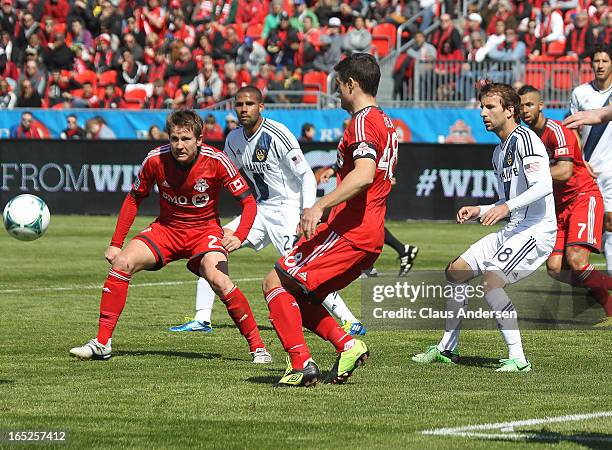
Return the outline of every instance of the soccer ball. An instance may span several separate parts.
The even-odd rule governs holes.
[[[35,195],[27,194],[22,194],[11,199],[4,208],[3,217],[4,225],[8,233],[16,239],[24,241],[30,241],[35,240],[42,236],[47,230],[50,220],[50,213],[48,208],[44,201]]]

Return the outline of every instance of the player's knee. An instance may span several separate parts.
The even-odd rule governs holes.
[[[606,213],[605,218],[605,231],[610,232],[612,232],[612,214],[608,213]]]
[[[218,296],[222,298],[224,296],[232,289],[234,285],[228,276],[222,272],[217,271],[217,273],[212,273],[205,277],[212,289]]]
[[[482,286],[485,294],[487,294],[495,289],[501,288],[501,289],[505,288],[506,284],[507,284],[505,278],[500,274],[493,271],[488,270],[483,274],[482,281]]]
[[[460,261],[460,258],[458,258],[453,261],[449,263],[445,269],[446,280],[451,283],[462,283],[467,281],[472,278],[472,270]]]
[[[264,293],[268,292],[273,289],[277,287],[280,287],[281,285],[278,275],[274,269],[268,273],[265,277],[262,283],[262,289]]]
[[[128,257],[121,253],[115,257],[112,262],[112,268],[131,275],[135,272],[135,267]]]

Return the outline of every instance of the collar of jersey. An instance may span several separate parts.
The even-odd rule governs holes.
[[[259,127],[253,134],[249,139],[247,136],[244,127],[243,128],[243,135],[245,139],[249,142],[254,139],[254,138],[259,132],[262,128],[266,120],[264,117]]]
[[[380,111],[380,107],[374,105],[370,105],[363,108],[358,111],[355,112],[351,115],[354,117],[358,114],[366,109],[371,108],[379,109]]]

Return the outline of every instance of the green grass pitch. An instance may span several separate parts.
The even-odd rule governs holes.
[[[231,274],[250,300],[265,341],[275,360],[271,366],[253,366],[247,347],[219,302],[213,312],[214,333],[172,334],[166,329],[194,312],[195,279],[179,261],[158,272],[142,272],[133,277],[127,303],[113,339],[115,357],[105,362],[71,360],[67,350],[95,336],[101,284],[109,267],[102,256],[114,228],[115,217],[53,216],[48,234],[37,241],[24,244],[0,232],[0,433],[12,430],[67,430],[70,448],[175,448],[184,447],[285,449],[290,448],[508,448],[512,447],[609,448],[612,444],[612,417],[526,426],[517,431],[557,437],[533,442],[422,434],[423,430],[612,410],[610,331],[524,331],[524,346],[535,370],[527,374],[498,374],[493,371],[497,359],[506,355],[505,344],[497,331],[465,331],[462,337],[461,349],[469,364],[454,366],[412,364],[409,357],[439,340],[440,331],[370,331],[365,339],[373,356],[344,386],[319,385],[312,389],[275,390],[270,385],[285,369],[284,352],[267,320],[267,309],[260,291],[260,281],[277,257],[271,247],[258,254],[246,248],[230,256]],[[489,230],[476,225],[392,222],[388,226],[402,240],[420,245],[417,268],[439,269]],[[316,361],[325,372],[333,365],[333,348],[311,334],[306,335]],[[359,280],[341,292],[350,307],[359,315]],[[398,269],[394,251],[386,247],[376,267],[392,273]],[[144,227],[150,218],[138,218],[133,230]],[[14,448],[4,440],[0,448]]]

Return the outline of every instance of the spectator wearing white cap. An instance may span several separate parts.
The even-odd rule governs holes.
[[[238,127],[238,121],[236,117],[231,113],[229,113],[229,114],[225,116],[225,127],[223,133],[225,139],[230,132]]]
[[[328,26],[326,32],[330,39],[330,45],[334,48],[334,52],[341,52],[344,40],[344,38],[341,32],[341,27],[342,25],[340,19],[337,17],[332,17],[329,19]]]
[[[482,17],[477,13],[470,13],[467,18],[467,20],[464,28],[463,45],[465,50],[469,52],[472,48],[471,43],[474,37],[474,33],[479,35],[483,42],[486,41],[486,33],[482,27]]]

